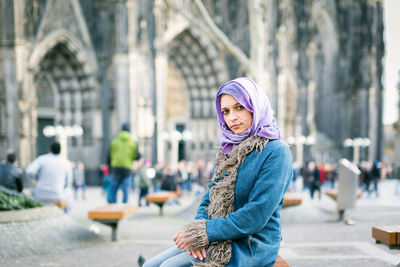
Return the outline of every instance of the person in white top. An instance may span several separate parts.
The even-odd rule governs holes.
[[[50,152],[37,158],[27,166],[26,173],[33,176],[38,180],[32,194],[35,199],[42,202],[66,201],[69,205],[70,199],[69,194],[72,182],[72,171],[70,162],[61,156],[60,155],[61,145],[57,142],[53,142],[50,146]]]

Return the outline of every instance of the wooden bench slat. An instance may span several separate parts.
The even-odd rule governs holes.
[[[290,266],[282,257],[278,255],[278,257],[276,261],[273,266],[274,267],[290,267]]]
[[[112,241],[117,241],[117,230],[119,221],[124,218],[134,213],[139,207],[135,205],[119,204],[109,204],[106,206],[100,207],[94,210],[88,212],[88,218],[92,219],[106,225],[110,226],[112,230],[111,237]]]
[[[337,200],[338,192],[339,191],[335,190],[331,189],[333,190],[327,190],[323,192],[334,200],[336,201]],[[356,198],[359,199],[361,198],[361,193],[357,193]]]
[[[138,208],[136,205],[129,205],[113,204],[109,204],[109,205],[95,209],[96,210],[89,211],[88,216],[91,219],[121,219],[126,217],[135,212]]]
[[[284,198],[283,206],[287,206],[300,205],[302,203],[302,199],[300,198]]]
[[[147,201],[150,202],[166,202],[174,198],[176,198],[176,193],[172,192],[155,192],[157,193],[152,193],[147,195],[146,198]]]
[[[52,203],[57,206],[62,209],[67,208],[67,202],[65,201],[56,201]]]
[[[159,211],[160,216],[163,215],[163,206],[169,201],[177,197],[177,193],[173,192],[169,192],[161,191],[162,192],[157,192],[151,193],[146,196],[146,200],[155,204],[160,207],[160,213]]]
[[[377,240],[376,241],[384,243],[390,246],[393,245],[400,245],[400,225],[395,225],[397,226],[386,226],[372,227],[372,237]]]

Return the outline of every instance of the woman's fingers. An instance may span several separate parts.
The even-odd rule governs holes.
[[[206,259],[206,249],[205,248],[201,248],[201,253],[204,259],[205,257]]]
[[[205,248],[201,248],[203,249],[193,250],[194,249],[187,250],[188,254],[193,256],[196,260],[197,258],[201,260],[202,260],[206,258],[206,250]]]
[[[183,249],[189,244],[183,241],[185,240],[180,240],[180,241],[177,246],[182,249]]]
[[[202,254],[202,251],[200,250],[194,250],[194,254],[196,255],[195,258],[200,258],[198,259],[203,260],[205,258]]]
[[[178,231],[174,236],[173,239],[174,241],[180,236],[181,232],[182,231]]]

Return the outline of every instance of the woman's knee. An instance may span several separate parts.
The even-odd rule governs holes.
[[[142,266],[143,267],[158,267],[160,266],[159,263],[156,262],[151,260],[149,260],[145,262]]]

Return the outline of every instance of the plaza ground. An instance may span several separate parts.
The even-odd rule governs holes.
[[[111,228],[87,219],[87,212],[92,209],[107,204],[99,187],[88,187],[85,200],[78,198],[69,216],[64,215],[51,219],[33,222],[0,224],[0,266],[137,266],[138,255],[148,258],[173,245],[172,236],[194,216],[201,194],[198,187],[191,193],[184,194],[179,205],[170,205],[165,207],[164,216],[160,217],[156,206],[142,207],[132,216],[121,221],[118,230],[118,241],[110,242]],[[346,266],[395,266],[400,263],[400,250],[390,249],[385,244],[376,244],[371,235],[371,226],[400,225],[400,196],[393,195],[396,181],[391,180],[380,183],[380,197],[363,195],[357,202],[356,207],[345,215],[355,221],[354,226],[337,221],[336,202],[322,193],[321,199],[311,199],[306,192],[290,192],[289,194],[300,197],[304,200],[300,206],[286,208],[282,212],[282,228],[283,240],[279,254],[293,267]],[[137,194],[132,192],[130,198],[130,204],[137,204]]]

